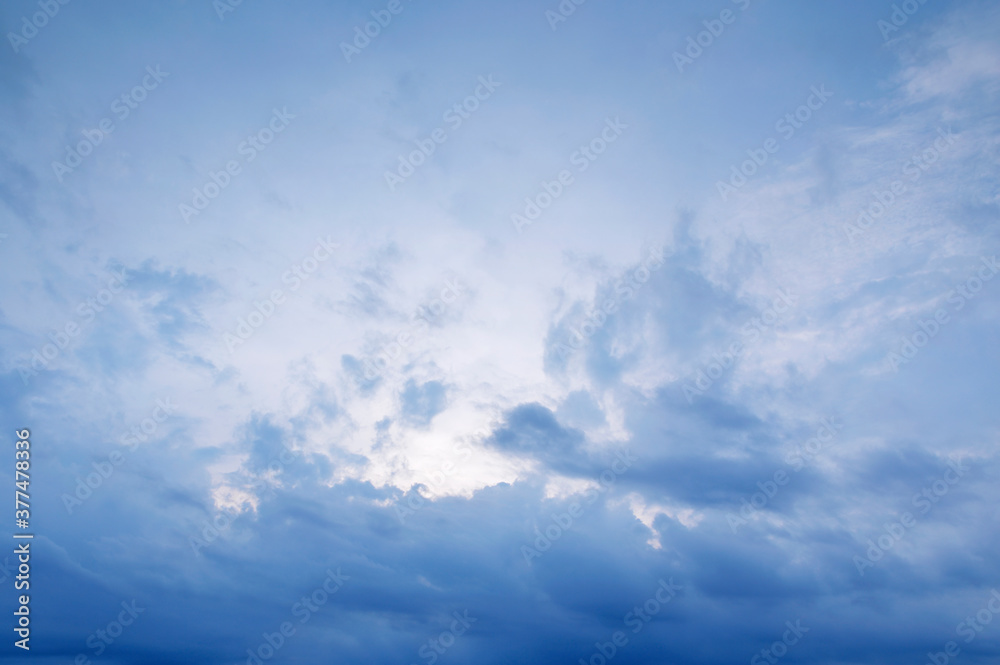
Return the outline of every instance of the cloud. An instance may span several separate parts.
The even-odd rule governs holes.
[[[407,423],[417,427],[425,427],[431,423],[432,419],[446,407],[446,386],[438,381],[429,381],[421,385],[410,379],[399,397],[402,403],[401,413],[403,418]]]
[[[459,611],[477,619],[437,660],[494,663],[584,662],[619,630],[629,636],[613,663],[749,661],[798,620],[809,628],[786,662],[914,663],[955,637],[955,624],[981,609],[998,574],[995,395],[997,286],[987,282],[957,310],[948,298],[997,250],[996,27],[1000,18],[989,4],[973,2],[912,18],[907,38],[877,49],[898,65],[878,82],[842,63],[857,45],[796,43],[801,56],[766,75],[744,62],[826,17],[805,6],[773,22],[748,14],[681,83],[649,84],[663,73],[640,57],[614,76],[622,52],[648,43],[651,24],[678,19],[674,8],[630,22],[594,5],[550,35],[543,9],[518,2],[488,11],[456,4],[406,11],[348,68],[336,44],[377,16],[310,3],[294,12],[247,6],[221,20],[203,7],[165,14],[158,31],[134,26],[150,52],[171,51],[177,85],[145,106],[102,147],[130,172],[108,172],[96,156],[86,175],[58,188],[49,176],[49,108],[78,104],[81,71],[105,71],[95,98],[135,77],[118,66],[127,45],[109,28],[107,49],[93,49],[91,31],[67,33],[36,61],[38,88],[21,68],[7,84],[32,116],[16,141],[6,133],[0,192],[27,235],[4,242],[9,288],[0,293],[5,357],[0,420],[32,431],[32,510],[37,520],[33,624],[50,657],[129,662],[236,663],[292,623],[275,661],[422,662]],[[713,195],[719,141],[758,142],[800,77],[827,74],[840,85],[830,107],[725,202]],[[496,64],[510,93],[440,143],[418,186],[387,194],[380,174],[402,137],[426,135],[457,91]],[[195,225],[178,227],[175,208],[190,179],[206,182],[261,113],[285,102],[299,113],[294,131],[273,142]],[[564,168],[601,118],[620,111],[633,132],[587,168],[526,235],[513,234],[507,218],[526,194]],[[127,266],[128,288],[26,388],[16,370],[17,355],[40,345],[118,266]],[[298,263],[321,231],[343,249],[234,353],[226,355],[221,338]],[[896,372],[884,358],[942,306],[953,319]],[[179,406],[105,478],[100,466],[167,396]],[[145,611],[99,659],[86,641],[134,599]],[[961,655],[969,665],[988,662],[997,642],[985,629]],[[885,209],[860,237],[845,232],[875,201]],[[665,579],[683,587],[668,605],[644,611]],[[332,569],[349,577],[323,604],[313,599]],[[892,545],[860,575],[855,559],[888,536]],[[166,48],[191,28],[212,32],[182,53]],[[829,445],[803,456],[830,418],[841,425]],[[712,198],[673,191],[692,171]],[[693,87],[712,98],[701,107],[672,108]],[[63,497],[85,492],[96,472],[99,484],[71,514]],[[734,109],[729,96],[751,84],[760,89]],[[263,45],[292,33],[280,59]],[[953,483],[941,479],[957,463],[969,469]],[[259,208],[251,189],[284,204]],[[634,634],[626,617],[647,614]],[[915,523],[895,537],[907,511]]]

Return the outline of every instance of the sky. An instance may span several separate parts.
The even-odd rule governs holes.
[[[6,518],[11,537],[0,567],[0,602],[8,616],[2,663],[261,665],[265,663],[699,665],[994,663],[1000,650],[1000,424],[995,406],[1000,355],[1000,40],[1000,2],[980,0],[699,1],[510,0],[506,2],[170,0],[154,3],[11,0],[0,8],[0,402],[6,478],[24,467],[29,508]],[[17,548],[29,543],[29,572],[19,579]]]

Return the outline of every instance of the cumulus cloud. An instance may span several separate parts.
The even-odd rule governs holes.
[[[745,55],[786,38],[790,28],[756,5],[666,92],[651,88],[664,66],[612,50],[594,61],[593,43],[635,44],[667,39],[646,23],[698,26],[702,9],[650,8],[641,21],[617,8],[582,5],[553,34],[541,8],[407,7],[346,67],[337,45],[371,14],[312,2],[294,12],[243,5],[220,21],[209,6],[143,10],[121,19],[150,41],[136,55],[153,61],[190,32],[193,53],[172,56],[173,87],[121,125],[65,185],[49,175],[59,151],[47,113],[78,135],[134,77],[99,52],[76,62],[92,37],[67,32],[73,10],[86,28],[107,19],[73,3],[0,78],[19,129],[0,128],[0,190],[8,286],[0,296],[2,420],[33,431],[37,651],[52,659],[100,658],[89,640],[133,600],[144,612],[101,652],[107,662],[234,662],[273,661],[544,663],[592,658],[622,630],[614,663],[726,663],[755,657],[796,624],[809,628],[788,648],[788,662],[913,663],[956,637],[956,625],[984,607],[996,576],[997,432],[993,410],[999,282],[988,266],[997,252],[997,11],[988,3],[964,2],[948,8],[923,7],[897,39],[883,45],[874,20],[850,33],[879,45],[878,80],[842,71],[813,44],[801,45],[802,63],[780,65],[790,87],[829,75],[831,105],[723,201],[716,174],[730,174],[718,138],[752,148],[785,112],[786,91],[747,101],[737,129],[716,115],[749,80],[770,80]],[[399,192],[386,191],[382,172],[434,131],[476,77],[502,67],[505,88],[444,140]],[[277,104],[299,114],[189,226],[177,222],[176,206],[227,162]],[[565,168],[575,180],[522,235],[508,218]],[[580,169],[572,157],[610,115],[632,123],[620,140]],[[272,53],[289,33],[294,59],[241,65],[225,53]],[[962,653],[963,663],[987,663],[997,641],[984,629]],[[714,101],[682,113],[662,106],[671,91]],[[315,238],[335,238],[338,250],[309,270]],[[783,19],[804,30],[825,16],[816,8]],[[100,295],[117,271],[128,279],[108,302]],[[98,71],[84,95],[73,81],[86,67]],[[235,348],[225,340],[260,311]],[[503,59],[510,42],[529,49],[523,58]],[[449,56],[423,42],[433,27]],[[164,399],[177,406],[162,421],[153,416]],[[503,44],[489,32],[444,29],[495,25]],[[456,615],[471,617],[459,636]]]

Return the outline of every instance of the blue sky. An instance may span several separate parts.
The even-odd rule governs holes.
[[[997,418],[1000,122],[1000,4],[986,0],[780,3],[766,0],[470,3],[181,0],[151,4],[11,0],[0,9],[0,239],[5,288],[0,289],[0,414],[11,444],[3,464],[13,478],[15,430],[31,429],[32,653],[5,642],[0,658],[15,663],[314,663],[871,664],[995,662],[1000,644]],[[4,608],[17,608],[10,554],[0,572]]]

